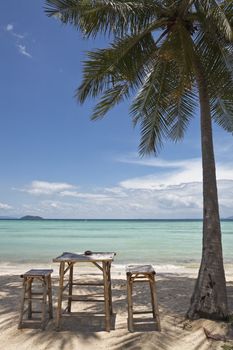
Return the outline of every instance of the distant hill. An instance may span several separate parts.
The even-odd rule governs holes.
[[[35,216],[27,215],[22,217],[21,216],[20,220],[43,220],[43,218],[39,216]]]
[[[231,216],[229,217],[225,218],[228,220],[233,220],[233,216]]]

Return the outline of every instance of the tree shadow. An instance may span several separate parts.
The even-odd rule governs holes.
[[[0,326],[1,332],[0,339],[9,338],[13,346],[7,345],[7,350],[32,348],[47,349],[52,348],[60,350],[86,349],[95,343],[95,349],[111,349],[115,350],[128,349],[137,350],[141,349],[176,350],[182,349],[194,350],[220,349],[221,342],[208,341],[203,331],[203,326],[212,332],[217,333],[221,332],[232,336],[232,324],[202,320],[195,321],[188,323],[185,319],[185,314],[188,308],[195,281],[194,279],[173,274],[157,275],[157,287],[162,331],[158,332],[152,319],[147,315],[143,317],[140,323],[135,322],[135,333],[128,332],[127,323],[127,314],[126,283],[125,279],[113,279],[112,286],[114,315],[112,319],[112,329],[110,333],[104,331],[103,303],[83,304],[75,303],[71,310],[77,314],[63,317],[61,331],[56,333],[54,319],[49,322],[44,332],[39,329],[28,328],[17,330],[22,279],[17,276],[0,276],[1,291],[0,308]],[[138,310],[150,310],[150,295],[149,286],[142,287],[141,284],[135,284],[133,291],[134,308]],[[53,278],[53,293],[54,315],[56,315],[56,299],[58,288],[58,278]],[[233,311],[233,282],[228,282],[229,307]],[[84,295],[90,291],[84,288],[82,292]]]

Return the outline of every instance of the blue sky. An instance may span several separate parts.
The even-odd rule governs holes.
[[[178,144],[166,143],[158,158],[153,157],[139,158],[137,153],[139,141],[139,130],[133,128],[129,115],[127,102],[111,111],[103,121],[91,122],[89,116],[94,101],[88,101],[82,106],[78,105],[73,97],[75,89],[81,82],[82,72],[82,61],[85,57],[85,51],[107,46],[109,41],[105,38],[94,40],[84,40],[74,28],[62,25],[59,21],[46,17],[43,7],[45,1],[17,0],[0,1],[0,45],[1,55],[0,74],[1,78],[0,91],[0,115],[1,121],[0,150],[0,216],[39,215],[50,218],[200,218],[202,214],[201,173],[199,120],[198,112],[189,129],[183,142]],[[233,149],[232,136],[215,126],[214,133],[221,217],[233,216],[232,202],[233,194],[233,164],[232,155]]]

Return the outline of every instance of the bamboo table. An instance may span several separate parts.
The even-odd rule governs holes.
[[[55,262],[60,263],[59,276],[58,304],[57,310],[56,321],[56,330],[60,331],[62,314],[63,313],[62,308],[63,294],[66,288],[68,288],[68,303],[67,310],[69,314],[71,311],[71,305],[72,301],[81,301],[78,297],[72,294],[73,286],[76,285],[104,285],[104,300],[100,300],[104,302],[105,318],[105,327],[106,331],[110,332],[111,320],[111,315],[113,314],[112,305],[111,278],[111,264],[113,260],[115,253],[111,252],[106,253],[104,252],[93,252],[89,255],[84,254],[82,253],[75,254],[66,252],[59,256],[52,261]],[[93,264],[102,271],[103,275],[103,283],[73,283],[73,271],[74,265],[80,263],[89,263]],[[64,287],[64,278],[66,273],[69,273],[68,282]],[[92,302],[97,300],[91,298],[84,300],[82,299],[82,301],[88,301]]]

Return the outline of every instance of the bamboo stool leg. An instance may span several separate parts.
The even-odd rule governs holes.
[[[51,320],[53,317],[53,313],[52,298],[52,290],[51,275],[49,275],[48,278],[48,293],[49,309],[49,316]]]
[[[103,269],[103,273],[104,287],[104,297],[105,315],[105,327],[107,332],[110,332],[111,325],[110,322],[110,312],[109,295],[109,285],[107,267],[107,263],[105,262],[104,261],[102,265]]]
[[[48,287],[47,282],[47,278],[45,277],[42,278],[43,284],[43,294],[42,305],[41,320],[42,330],[46,329],[45,328],[46,322],[46,303]]]
[[[127,274],[127,289],[128,307],[128,328],[130,332],[133,332],[133,309],[132,292],[132,287],[133,287],[131,279],[131,275],[129,274]]]
[[[56,330],[59,331],[60,329],[61,320],[62,308],[63,289],[64,279],[64,272],[65,264],[66,263],[62,262],[60,264],[60,272],[59,283],[58,300],[57,312],[56,321]]]
[[[152,280],[150,276],[149,278],[149,282],[151,295],[151,300],[152,308],[153,318],[156,318],[155,307],[154,293],[152,283],[153,285],[153,278]]]
[[[73,263],[70,267],[69,276],[69,294],[70,298],[68,300],[68,306],[67,310],[70,314],[71,310],[71,306],[72,300],[71,295],[72,297],[73,283]]]
[[[26,277],[24,277],[23,283],[23,287],[21,295],[21,301],[20,310],[20,314],[18,326],[18,329],[21,329],[22,327],[22,322],[24,311],[24,304],[26,291],[27,285]]]
[[[31,319],[32,317],[32,299],[31,301],[32,293],[32,288],[33,278],[27,278],[26,289],[28,300],[28,319]]]
[[[157,327],[158,331],[161,331],[160,319],[159,315],[159,311],[157,299],[156,285],[155,278],[154,274],[153,273],[150,277],[150,285],[151,291],[152,303],[153,315],[157,322]]]

